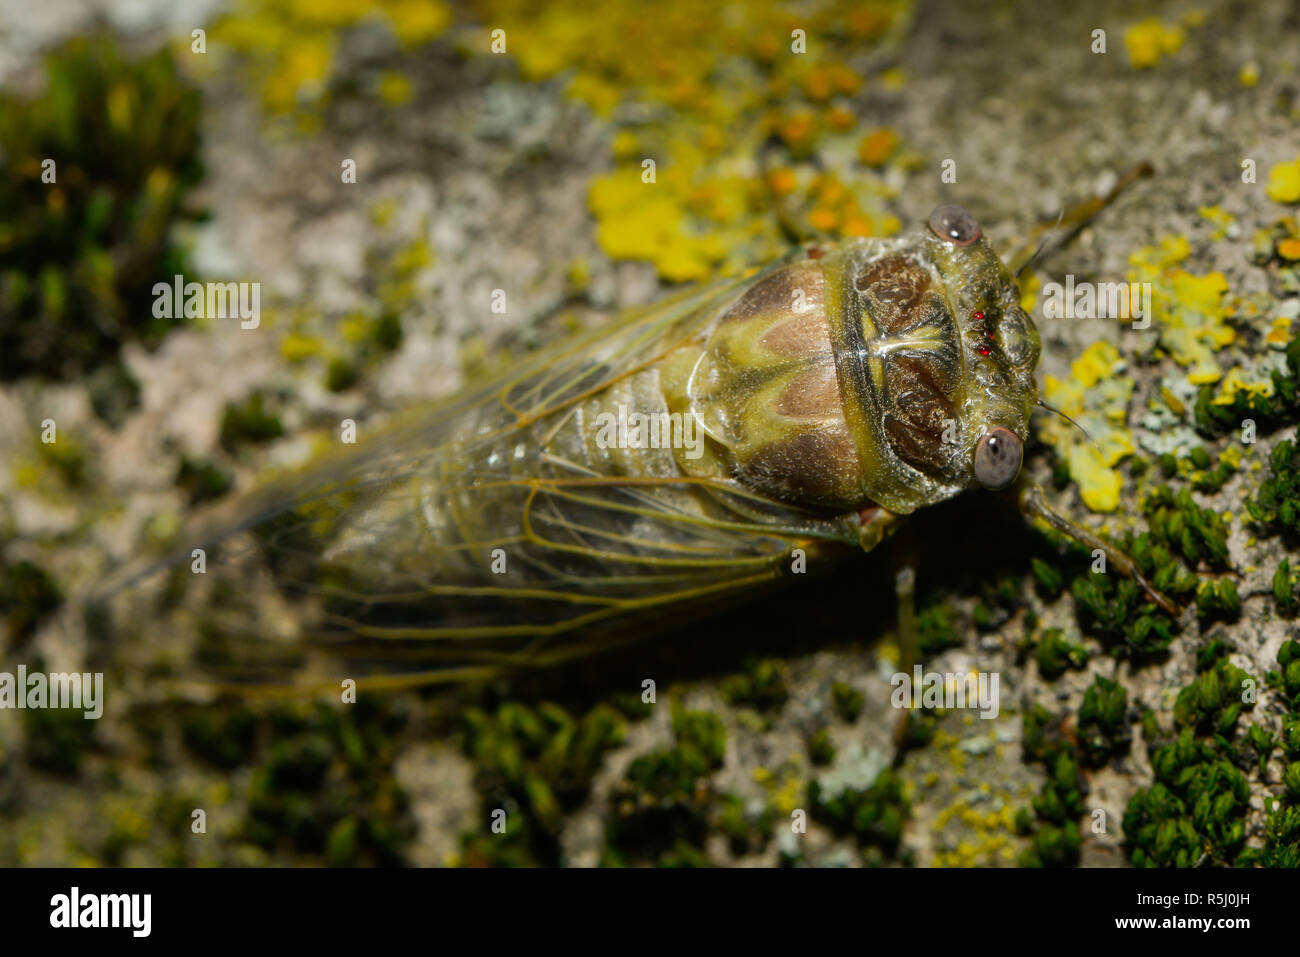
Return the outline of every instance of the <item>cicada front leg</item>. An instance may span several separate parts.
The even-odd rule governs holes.
[[[1065,536],[1089,548],[1102,550],[1110,563],[1122,573],[1136,581],[1156,604],[1174,618],[1178,618],[1183,610],[1157,589],[1143,576],[1129,556],[1086,529],[1074,523],[1052,510],[1046,503],[1042,489],[1036,485],[1028,485],[1019,494],[1019,504],[1023,513],[1032,518],[1040,519]]]

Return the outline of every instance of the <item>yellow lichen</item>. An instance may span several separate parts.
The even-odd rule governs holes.
[[[609,120],[615,169],[591,183],[588,202],[597,220],[597,240],[612,258],[647,260],[668,280],[694,279],[772,258],[788,247],[787,228],[809,233],[817,228],[841,235],[885,235],[899,227],[883,205],[890,192],[881,180],[852,163],[859,109],[851,102],[867,80],[855,66],[915,0],[811,0],[795,13],[781,6],[748,4],[730,0],[711,5],[675,0],[656,5],[653,30],[645,28],[644,9],[623,0],[557,0],[542,6],[527,0],[474,0],[480,23],[509,26],[508,54],[517,60],[523,77],[537,81],[567,75],[566,92]],[[836,202],[812,194],[818,168],[837,173],[851,185]],[[654,158],[659,182],[640,189],[641,162]],[[771,156],[771,136],[780,142],[784,156]]]
[[[249,61],[252,73],[260,87],[263,104],[272,113],[282,113],[319,103],[325,94],[334,64],[339,33],[371,18],[387,22],[400,43],[408,49],[420,46],[444,32],[451,23],[450,7],[438,0],[241,0],[229,14],[216,22],[211,31],[212,42],[235,50]],[[392,80],[380,79],[380,93],[387,98],[397,92]]]
[[[1216,206],[1203,206],[1198,209],[1198,214],[1218,227],[1211,235],[1211,240],[1217,240],[1225,237],[1228,229],[1235,221],[1235,217],[1220,207]]]
[[[1214,353],[1235,341],[1235,332],[1227,323],[1229,304],[1225,296],[1228,290],[1227,280],[1220,271],[1196,276],[1179,266],[1190,254],[1190,245],[1184,236],[1165,236],[1158,246],[1147,246],[1130,255],[1129,262],[1134,267],[1126,276],[1131,283],[1150,283],[1152,308],[1161,344],[1179,364],[1188,369],[1188,381],[1193,384],[1215,383],[1222,375]]]
[[[1174,24],[1163,24],[1154,16],[1125,29],[1124,40],[1132,65],[1138,68],[1149,68],[1155,66],[1163,56],[1171,55],[1181,48],[1185,40],[1185,33],[1181,26]]]
[[[1122,359],[1114,346],[1106,341],[1090,345],[1072,364],[1070,378],[1062,380],[1049,375],[1045,380],[1046,400],[1085,429],[1092,438],[1092,442],[1068,423],[1053,417],[1044,420],[1041,434],[1066,464],[1071,477],[1078,485],[1082,501],[1092,511],[1109,512],[1118,508],[1122,479],[1114,466],[1134,451],[1131,434],[1126,425],[1133,384],[1131,378],[1121,374]]]
[[[1300,156],[1290,162],[1278,164],[1271,169],[1267,186],[1267,194],[1274,202],[1289,204],[1300,202]]]
[[[1285,317],[1278,317],[1273,322],[1269,331],[1266,335],[1266,342],[1271,346],[1285,347],[1291,342],[1291,320]]]

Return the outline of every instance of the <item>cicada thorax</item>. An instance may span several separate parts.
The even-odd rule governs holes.
[[[905,241],[869,240],[816,249],[761,278],[720,317],[690,376],[686,397],[711,438],[725,447],[738,477],[766,493],[792,502],[850,510],[871,502],[901,514],[956,493],[968,484],[969,466],[956,442],[963,367],[961,335],[934,267]]]

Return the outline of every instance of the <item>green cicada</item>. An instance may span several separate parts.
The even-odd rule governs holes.
[[[1014,280],[966,209],[945,204],[922,226],[898,238],[806,243],[756,274],[694,289],[537,355],[494,383],[393,423],[380,434],[234,504],[232,512],[181,543],[182,556],[216,542],[207,567],[237,586],[214,594],[213,628],[238,615],[264,654],[301,668],[303,649],[330,648],[373,660],[407,661],[397,683],[435,683],[493,674],[503,667],[544,665],[618,640],[674,609],[764,587],[814,561],[878,545],[906,515],[973,489],[1002,490],[1016,484],[1034,406],[1039,339]],[[270,576],[293,613],[237,607],[253,581]],[[1048,511],[1035,488],[1020,492],[1024,509],[1091,545],[1098,540]],[[1111,553],[1121,571],[1136,575],[1130,561]]]

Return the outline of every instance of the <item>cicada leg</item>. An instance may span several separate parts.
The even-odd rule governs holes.
[[[903,566],[895,574],[899,659],[898,669],[900,673],[911,675],[919,650],[919,633],[915,609],[915,570],[910,549],[904,548]],[[905,751],[910,719],[910,711],[904,708],[896,721],[894,732],[895,754],[895,764],[900,762]]]
[[[1062,212],[1056,220],[1046,223],[1041,223],[1034,227],[1021,250],[1008,260],[1009,264],[1015,264],[1013,272],[1017,275],[1043,254],[1048,241],[1059,227],[1065,226],[1065,230],[1057,240],[1054,249],[1065,246],[1101,212],[1114,202],[1127,187],[1139,179],[1153,175],[1154,170],[1150,163],[1143,161],[1121,175],[1112,188],[1103,196],[1093,196]],[[1048,234],[1046,238],[1039,239],[1044,233]]]
[[[1091,532],[1055,512],[1046,504],[1042,489],[1035,485],[1029,485],[1020,493],[1019,500],[1020,508],[1028,517],[1040,519],[1062,534],[1089,548],[1102,550],[1111,564],[1138,583],[1152,600],[1175,619],[1181,615],[1181,609],[1152,585],[1140,572],[1130,557]]]

